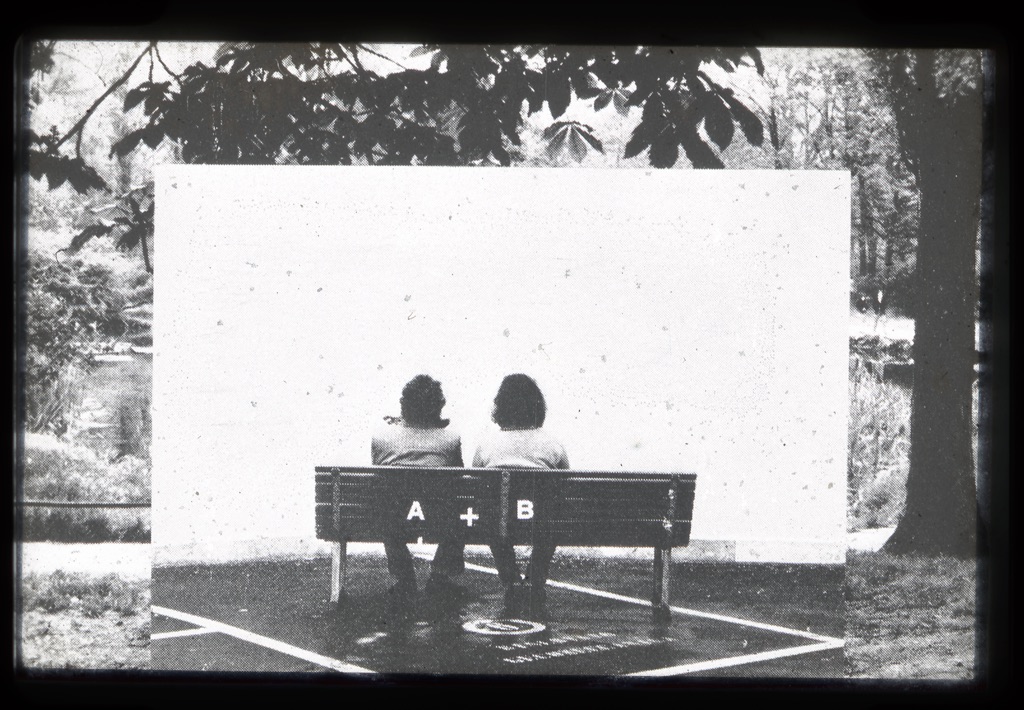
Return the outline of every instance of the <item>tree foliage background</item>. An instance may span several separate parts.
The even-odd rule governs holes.
[[[42,41],[32,44],[23,104],[28,112],[26,136],[30,238],[27,259],[27,399],[29,427],[60,427],[43,412],[49,391],[82,343],[115,337],[147,342],[155,255],[151,166],[158,160],[228,164],[533,166],[537,165],[688,168],[850,169],[854,186],[851,275],[855,293],[887,291],[887,302],[919,318],[915,362],[935,362],[933,333],[951,325],[950,317],[927,320],[939,305],[934,294],[958,291],[976,304],[974,257],[978,229],[955,217],[947,224],[922,224],[926,204],[951,186],[936,175],[973,156],[941,149],[957,141],[980,153],[980,137],[952,135],[941,119],[955,117],[981,128],[976,109],[980,68],[975,52],[874,54],[856,50],[781,50],[638,47],[568,48],[553,46],[389,46],[323,42],[284,44],[75,43]],[[947,402],[916,397],[914,430],[949,439],[934,423]],[[947,241],[962,246],[962,269],[935,270],[927,259]],[[970,215],[981,187],[970,180],[950,207]],[[970,396],[964,421],[962,386],[954,393],[956,424],[970,436]],[[961,497],[973,501],[973,477],[957,469],[946,482],[971,480]],[[940,366],[949,368],[953,356],[939,346]]]

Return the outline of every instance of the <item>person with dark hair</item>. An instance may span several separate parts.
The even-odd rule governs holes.
[[[546,404],[541,390],[533,379],[524,374],[513,374],[504,378],[495,397],[492,419],[500,427],[483,440],[475,453],[473,467],[489,467],[569,469],[569,462],[564,446],[542,428],[546,417]],[[530,586],[532,607],[543,610],[548,572],[556,547],[544,541],[539,541],[532,548],[526,580]],[[491,549],[500,579],[505,589],[506,610],[512,606],[516,587],[522,579],[517,567],[514,548],[510,542],[491,544]]]
[[[384,466],[431,467],[463,467],[461,440],[457,434],[446,430],[450,420],[441,418],[441,412],[446,403],[440,383],[427,375],[418,375],[404,386],[401,397],[401,417],[384,417],[389,424],[373,436],[371,446],[372,464]],[[413,561],[405,542],[399,538],[384,541],[389,571],[397,580],[390,591],[396,602],[408,601],[417,591]],[[450,578],[464,570],[464,545],[441,541],[432,563],[427,589],[434,592],[453,592],[457,589]]]

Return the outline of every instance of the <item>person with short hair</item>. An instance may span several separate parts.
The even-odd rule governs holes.
[[[441,412],[446,403],[440,382],[426,375],[418,375],[406,384],[401,395],[401,418],[385,417],[388,424],[373,436],[371,446],[372,464],[383,466],[434,467],[463,467],[461,440],[458,434],[445,430],[450,421],[441,417]],[[417,588],[412,557],[405,542],[398,537],[384,542],[389,572],[397,579],[390,592],[397,600],[415,595]],[[438,546],[431,568],[428,591],[454,591],[455,585],[450,579],[464,570],[464,544],[442,541]]]
[[[500,428],[484,438],[475,453],[473,466],[484,468],[514,468],[569,469],[568,457],[563,445],[542,428],[546,417],[546,404],[543,394],[534,380],[525,374],[518,373],[504,377],[494,401],[492,419]],[[548,571],[557,546],[539,540],[532,548],[526,580],[530,587],[533,607],[543,608]],[[516,586],[522,579],[517,567],[514,546],[508,541],[492,544],[491,549],[500,580],[505,588],[506,609],[511,606]]]

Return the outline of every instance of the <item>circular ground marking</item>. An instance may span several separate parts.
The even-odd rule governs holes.
[[[478,619],[463,623],[463,629],[470,632],[487,635],[522,635],[535,633],[545,630],[546,626],[538,622],[516,619]]]

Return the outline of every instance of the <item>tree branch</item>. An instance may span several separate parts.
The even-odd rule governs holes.
[[[131,75],[145,56],[150,52],[150,46],[155,43],[150,43],[139,55],[125,73],[108,87],[106,91],[90,106],[82,117],[53,147],[54,152],[60,148],[71,136],[81,132],[88,120],[105,99],[108,97],[129,79]]]
[[[147,272],[153,274],[153,269],[149,257],[147,240],[145,232],[144,230],[141,235],[141,239],[140,244],[142,252],[145,268]]]
[[[174,80],[180,84],[180,75],[173,72],[163,60],[159,50],[158,45],[154,42],[154,49],[157,59],[162,67]]]

